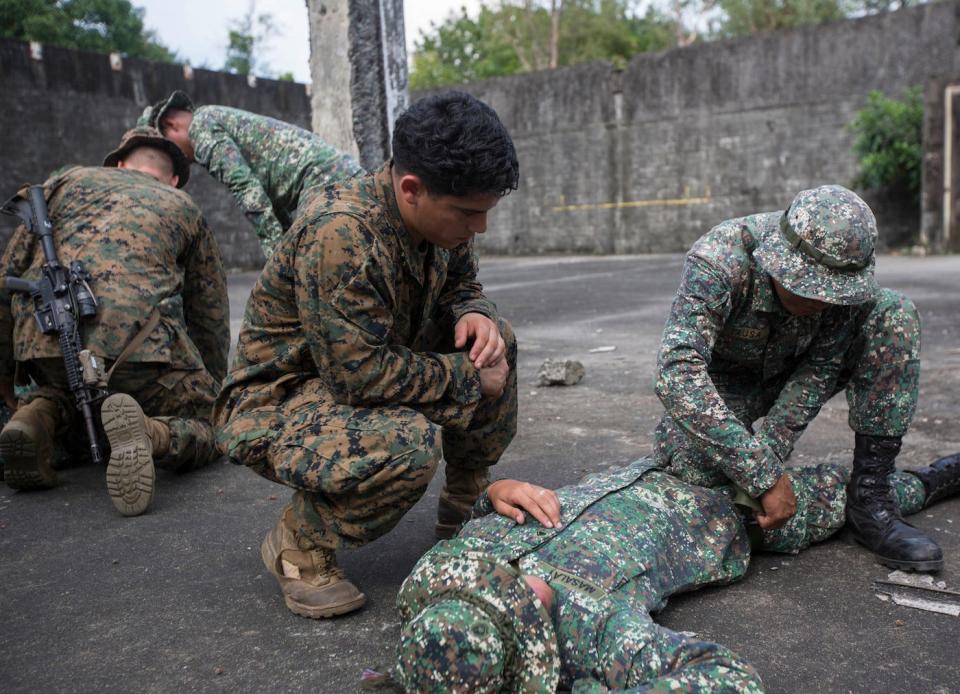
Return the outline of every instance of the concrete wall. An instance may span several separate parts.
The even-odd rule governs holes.
[[[259,79],[250,87],[246,77],[196,69],[188,79],[183,66],[125,59],[119,70],[112,69],[109,55],[44,46],[41,59],[32,58],[28,43],[0,38],[0,89],[5,101],[0,116],[0,195],[5,199],[25,182],[41,182],[51,170],[65,164],[100,165],[106,153],[117,145],[123,132],[134,124],[144,107],[177,89],[183,89],[200,104],[223,104],[261,113],[310,128],[310,108],[304,84]],[[227,266],[252,268],[263,262],[253,228],[237,210],[230,193],[202,169],[194,165],[187,191],[197,200],[219,242]],[[4,230],[9,231],[9,222],[3,221]]]
[[[848,123],[873,88],[895,95],[909,86],[958,76],[959,0],[946,0],[893,13],[811,28],[637,56],[623,72],[601,63],[463,86],[498,110],[514,137],[521,161],[521,187],[498,206],[480,248],[495,253],[581,252],[606,253],[680,251],[721,219],[784,207],[798,190],[828,182],[850,183],[856,174]],[[107,55],[44,46],[42,60],[32,59],[27,43],[0,39],[0,86],[6,99],[0,117],[0,195],[11,193],[23,182],[40,182],[51,169],[67,163],[98,164],[146,104],[180,87],[202,102],[232,105],[310,127],[309,97],[303,85],[261,79],[252,88],[243,77],[197,69],[188,80],[181,66],[130,60],[114,71]],[[195,166],[187,190],[198,200],[218,238],[229,267],[256,267],[262,260],[253,230],[237,211],[227,191]],[[882,243],[904,246],[918,241],[921,220],[896,214],[901,207],[880,196],[865,196],[879,215]]]
[[[513,135],[521,164],[521,187],[500,204],[480,245],[485,251],[504,253],[571,252],[619,253],[680,251],[720,220],[763,210],[783,209],[797,191],[828,182],[852,183],[857,165],[850,151],[853,137],[847,125],[873,89],[897,96],[907,87],[958,72],[958,1],[948,0],[879,16],[638,56],[621,72],[599,63],[477,83],[462,87],[494,106]],[[897,208],[878,196],[865,196],[879,214],[882,242],[899,246],[919,239],[919,218],[898,219]]]

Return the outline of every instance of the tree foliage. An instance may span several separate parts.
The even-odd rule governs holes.
[[[232,21],[228,28],[228,43],[223,71],[243,75],[256,74],[269,75],[269,67],[261,57],[263,47],[277,32],[273,17],[268,13],[256,13],[255,3],[251,2],[247,12],[241,19]]]
[[[636,53],[686,45],[695,41],[778,30],[897,9],[927,0],[651,0],[543,0],[491,0],[482,5],[477,16],[471,16],[462,8],[419,38],[414,51],[410,85],[414,90],[600,60],[623,66]]]
[[[888,98],[879,91],[869,93],[866,107],[858,112],[850,125],[855,135],[853,150],[860,163],[860,174],[857,183],[868,189],[897,191],[907,193],[919,199],[921,185],[923,101],[919,86],[906,91],[901,99]]]
[[[107,52],[118,52],[126,56],[165,62],[176,62],[176,54],[159,42],[152,31],[145,30],[143,22],[144,9],[133,6],[128,0],[0,0],[0,36],[11,37],[65,47]]]
[[[622,66],[637,52],[660,49],[674,45],[674,23],[652,8],[641,15],[636,13],[634,0],[552,0],[548,3],[531,0],[505,0],[496,7],[483,6],[475,18],[469,16],[464,9],[437,25],[417,42],[410,79],[411,88],[420,89],[569,65],[595,60],[606,60]]]
[[[722,14],[716,28],[716,34],[723,36],[738,36],[761,32],[767,32],[841,19],[847,16],[843,0],[717,0],[717,5]]]

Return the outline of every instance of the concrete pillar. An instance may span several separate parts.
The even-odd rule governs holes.
[[[312,129],[333,145],[358,157],[361,164],[369,170],[375,169],[390,156],[390,141],[394,119],[408,104],[406,57],[402,0],[306,0],[310,27],[312,92],[311,90]]]

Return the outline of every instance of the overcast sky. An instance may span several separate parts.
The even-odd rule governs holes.
[[[221,68],[225,60],[228,26],[231,21],[242,18],[250,8],[246,0],[133,0],[133,5],[145,8],[144,22],[147,28],[155,31],[160,41],[196,67]],[[269,43],[263,56],[272,74],[291,71],[299,82],[309,82],[309,35],[305,0],[258,0],[255,5],[257,14],[270,13],[279,32]],[[406,0],[404,7],[405,32],[408,54],[412,52],[414,43],[432,22],[438,23],[463,6],[473,13],[479,5],[479,0]]]

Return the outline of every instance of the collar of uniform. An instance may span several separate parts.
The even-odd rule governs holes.
[[[410,273],[422,286],[425,282],[424,269],[424,253],[420,251],[414,243],[410,233],[403,222],[396,199],[392,175],[392,159],[386,162],[374,175],[377,194],[383,200],[384,220],[395,234],[406,265]]]

